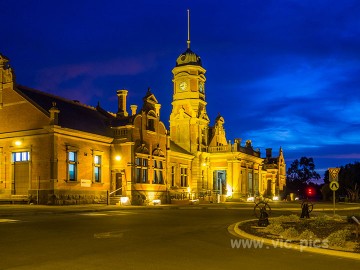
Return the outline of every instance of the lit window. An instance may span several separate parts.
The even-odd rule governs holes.
[[[188,181],[187,176],[187,168],[183,167],[182,167],[180,171],[180,181],[181,179],[180,183],[181,187],[185,187],[189,186],[187,184]]]
[[[77,152],[69,151],[68,154],[68,180],[71,181],[76,181],[77,173]]]
[[[171,186],[175,186],[175,166],[172,166],[171,169]]]
[[[154,160],[154,176],[153,183],[156,184],[162,184],[164,183],[163,172],[163,162],[160,160]]]
[[[16,152],[14,153],[13,154],[13,161],[16,162],[26,162],[30,160],[30,152]]]
[[[136,157],[135,160],[135,175],[136,183],[147,183],[148,181],[148,160],[144,158]]]
[[[99,155],[95,155],[94,158],[94,181],[97,182],[101,182],[101,156]]]

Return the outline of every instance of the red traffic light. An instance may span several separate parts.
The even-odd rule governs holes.
[[[312,187],[308,187],[306,191],[306,194],[311,197],[312,196],[316,195],[315,194],[315,189]]]

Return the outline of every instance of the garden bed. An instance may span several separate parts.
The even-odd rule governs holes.
[[[360,253],[360,236],[356,239],[354,224],[349,223],[346,218],[343,218],[339,216],[330,216],[322,215],[308,219],[301,219],[295,215],[291,215],[289,216],[282,216],[269,219],[270,224],[266,227],[258,227],[258,220],[254,220],[240,224],[239,228],[249,234],[273,240],[278,240],[299,244],[305,241],[315,241],[323,244],[318,247]]]

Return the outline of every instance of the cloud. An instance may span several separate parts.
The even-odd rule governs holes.
[[[35,87],[43,91],[54,93],[73,99],[78,99],[85,103],[90,101],[95,96],[102,96],[105,89],[101,89],[96,83],[97,80],[111,76],[136,76],[156,66],[156,57],[153,55],[147,55],[142,57],[124,58],[120,58],[99,62],[87,62],[57,66],[43,69],[38,72]]]

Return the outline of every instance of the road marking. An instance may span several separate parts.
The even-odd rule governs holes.
[[[137,213],[129,211],[107,211],[106,213],[110,215],[133,215],[137,214]]]
[[[0,223],[10,223],[17,222],[20,220],[6,219],[0,219]]]
[[[113,231],[111,232],[95,233],[94,236],[94,238],[100,239],[115,238],[122,238],[124,234],[122,231]]]
[[[198,209],[196,210],[200,209],[203,209],[203,207],[198,206],[200,207],[189,206],[185,206],[183,207],[179,207],[179,209],[187,209],[185,210],[190,209],[195,209],[193,210]]]
[[[102,213],[81,213],[78,215],[91,216],[105,216],[108,214]]]
[[[102,212],[100,213],[96,212],[80,213],[77,215],[90,216],[118,216],[131,215],[138,214],[133,212],[127,211],[108,211],[106,212]]]

